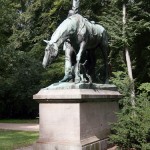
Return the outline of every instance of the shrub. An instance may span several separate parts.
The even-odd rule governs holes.
[[[117,123],[114,123],[112,129],[112,133],[110,137],[110,141],[113,143],[117,144],[121,149],[129,149],[134,148],[138,150],[146,150],[150,149],[150,116],[149,118],[150,112],[150,97],[148,93],[147,87],[149,87],[150,83],[145,85],[143,83],[139,88],[139,93],[135,98],[136,105],[133,107],[130,102],[130,95],[129,95],[127,90],[124,89],[130,89],[130,84],[126,84],[129,83],[126,76],[124,76],[124,80],[121,76],[125,73],[121,72],[123,73],[118,73],[114,74],[120,78],[116,78],[112,81],[119,84],[116,85],[120,87],[119,88],[120,92],[124,94],[122,101],[121,99],[121,104],[122,108],[118,114],[117,113],[118,119]]]

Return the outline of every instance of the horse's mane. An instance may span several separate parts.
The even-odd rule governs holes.
[[[62,22],[58,27],[53,34],[51,38],[51,42],[53,43],[54,41],[54,43],[61,39],[64,40],[62,39],[69,36],[67,35],[73,34],[71,33],[77,32],[77,30],[81,24],[79,23],[79,20],[83,20],[83,17],[81,15],[77,14],[74,15],[69,17]],[[80,22],[84,22],[82,21],[80,21]]]
[[[51,38],[51,42],[54,43],[58,43],[58,45],[59,45],[64,42],[67,38],[69,38],[70,35],[75,33],[76,34],[80,33],[84,27],[86,28],[86,32],[87,32],[91,35],[99,35],[103,32],[104,28],[101,26],[97,24],[94,24],[89,21],[85,18],[78,14],[74,14],[76,15],[73,15],[64,20],[58,27],[53,34]]]

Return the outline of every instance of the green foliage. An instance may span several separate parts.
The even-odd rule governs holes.
[[[1,103],[0,116],[2,118],[6,117],[10,117],[12,118],[17,117],[19,118],[21,116],[25,118],[26,117],[36,117],[38,112],[38,106],[36,102],[32,100],[32,95],[37,92],[40,87],[40,79],[41,77],[40,72],[42,72],[41,66],[36,60],[32,58],[26,53],[18,51],[18,52],[13,51],[5,49],[5,50],[1,49],[0,61],[2,65],[0,67],[2,71],[0,73],[0,105]]]
[[[43,45],[42,44],[43,39],[47,39],[50,38],[50,37],[60,22],[60,18],[61,18],[61,22],[67,17],[68,5],[67,7],[68,1],[63,1],[59,0],[55,1],[54,2],[50,0],[46,1],[37,0],[37,1],[31,3],[27,6],[26,11],[21,13],[19,18],[16,21],[16,22],[13,27],[14,33],[12,37],[10,38],[11,44],[15,49],[17,49],[25,51],[34,51],[34,52],[39,54],[43,48],[44,47],[38,48],[40,49],[35,49],[35,46],[39,45]],[[18,25],[19,22],[19,27]]]
[[[124,106],[124,107],[118,115],[118,122],[114,124],[112,130],[113,130],[113,134],[110,137],[111,141],[116,144],[120,147],[126,149],[133,148],[141,150],[146,150],[150,148],[150,142],[149,144],[150,134],[150,123],[149,125],[150,119],[149,115],[150,113],[150,95],[149,97],[146,93],[142,93],[136,97],[136,105],[133,109],[129,103],[125,105]],[[129,98],[128,101],[130,100]]]
[[[125,97],[127,97],[131,94],[129,94],[131,89],[130,90],[130,86],[129,86],[131,83],[126,71],[122,72],[124,71],[116,71],[118,72],[113,72],[113,77],[111,78],[111,82],[116,85],[120,93],[123,93],[121,94]]]
[[[0,23],[5,27],[10,27],[5,29],[9,34],[4,33],[4,37],[2,33],[5,30],[0,30],[0,34],[2,38],[2,43],[0,40],[0,65],[1,63],[0,70],[0,118],[33,118],[38,116],[38,104],[34,101],[32,99],[33,94],[37,93],[41,88],[49,85],[55,82],[58,82],[63,75],[64,57],[60,56],[56,63],[46,70],[42,69],[42,59],[44,55],[44,49],[46,45],[44,44],[43,39],[48,39],[51,35],[57,26],[60,22],[60,18],[64,18],[67,16],[63,14],[69,10],[68,5],[69,7],[70,1],[56,1],[54,2],[50,0],[46,1],[36,0],[38,1],[17,1],[13,2],[7,1],[2,1],[2,5],[0,7],[2,7],[1,12]],[[3,48],[3,43],[6,45]]]
[[[124,72],[118,72],[113,74],[116,76],[112,79],[113,83],[116,84],[123,96],[122,100],[120,100],[121,108],[122,108],[118,114],[117,113],[118,119],[117,123],[113,123],[112,133],[110,137],[111,142],[117,144],[120,148],[124,149],[128,149],[133,148],[141,150],[146,150],[150,148],[150,142],[149,144],[150,134],[150,123],[149,125],[150,119],[149,115],[150,113],[150,96],[148,95],[148,91],[149,83],[143,84],[138,88],[142,91],[135,98],[136,103],[135,107],[132,106],[130,100],[130,81],[127,76]]]
[[[0,0],[0,5],[1,3],[0,8],[0,47],[5,45],[6,46],[8,42],[8,38],[9,38],[11,34],[12,36],[12,27],[15,17],[16,19],[16,14],[17,14],[15,9],[12,5],[12,4],[13,3],[8,0]]]
[[[150,83],[142,83],[138,89],[143,92],[150,92]]]
[[[148,0],[140,1],[142,0],[134,0],[134,2],[128,1],[112,0],[114,1],[109,2],[106,6],[102,7],[101,14],[96,16],[101,24],[106,28],[110,36],[110,62],[112,66],[113,71],[117,71],[120,70],[124,71],[125,67],[125,63],[124,59],[123,54],[124,45],[128,45],[127,46],[130,51],[131,59],[134,67],[133,68],[133,76],[137,79],[136,81],[141,83],[144,82],[150,81],[150,73],[149,75],[150,69],[150,65],[149,61],[150,57],[150,38],[148,38],[150,35],[150,28],[149,23],[150,17],[149,13],[150,7],[150,1]],[[122,2],[126,3],[126,9],[127,13],[126,18],[126,23],[124,29],[125,33],[124,37],[123,34],[122,13]]]

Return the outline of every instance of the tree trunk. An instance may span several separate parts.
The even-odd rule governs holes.
[[[134,108],[135,105],[135,96],[134,83],[132,72],[131,63],[129,52],[127,47],[125,47],[125,54],[127,66],[128,71],[128,75],[130,79],[131,83],[131,103]]]
[[[131,103],[134,108],[135,105],[135,97],[134,82],[132,72],[131,61],[129,51],[126,44],[125,45],[125,56],[127,65],[128,75],[130,79],[131,83]],[[123,7],[123,38],[125,38],[125,31],[126,17],[126,6],[124,2]]]

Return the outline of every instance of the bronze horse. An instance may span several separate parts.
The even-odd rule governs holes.
[[[45,54],[43,60],[43,67],[46,67],[47,64],[52,62],[58,54],[58,52],[59,46],[68,40],[68,43],[73,50],[76,55],[75,54],[76,59],[75,68],[74,75],[75,73],[75,82],[77,83],[81,82],[81,78],[80,69],[81,59],[86,52],[88,55],[88,60],[86,60],[92,63],[88,65],[94,67],[94,63],[91,62],[95,62],[95,57],[93,57],[95,53],[95,49],[99,46],[103,54],[104,59],[105,71],[105,83],[108,83],[108,39],[106,30],[102,26],[89,21],[85,18],[78,14],[76,14],[71,16],[66,19],[61,23],[53,34],[50,41],[43,40],[47,43],[47,45],[45,50]],[[91,69],[87,69],[88,74],[90,74]]]

